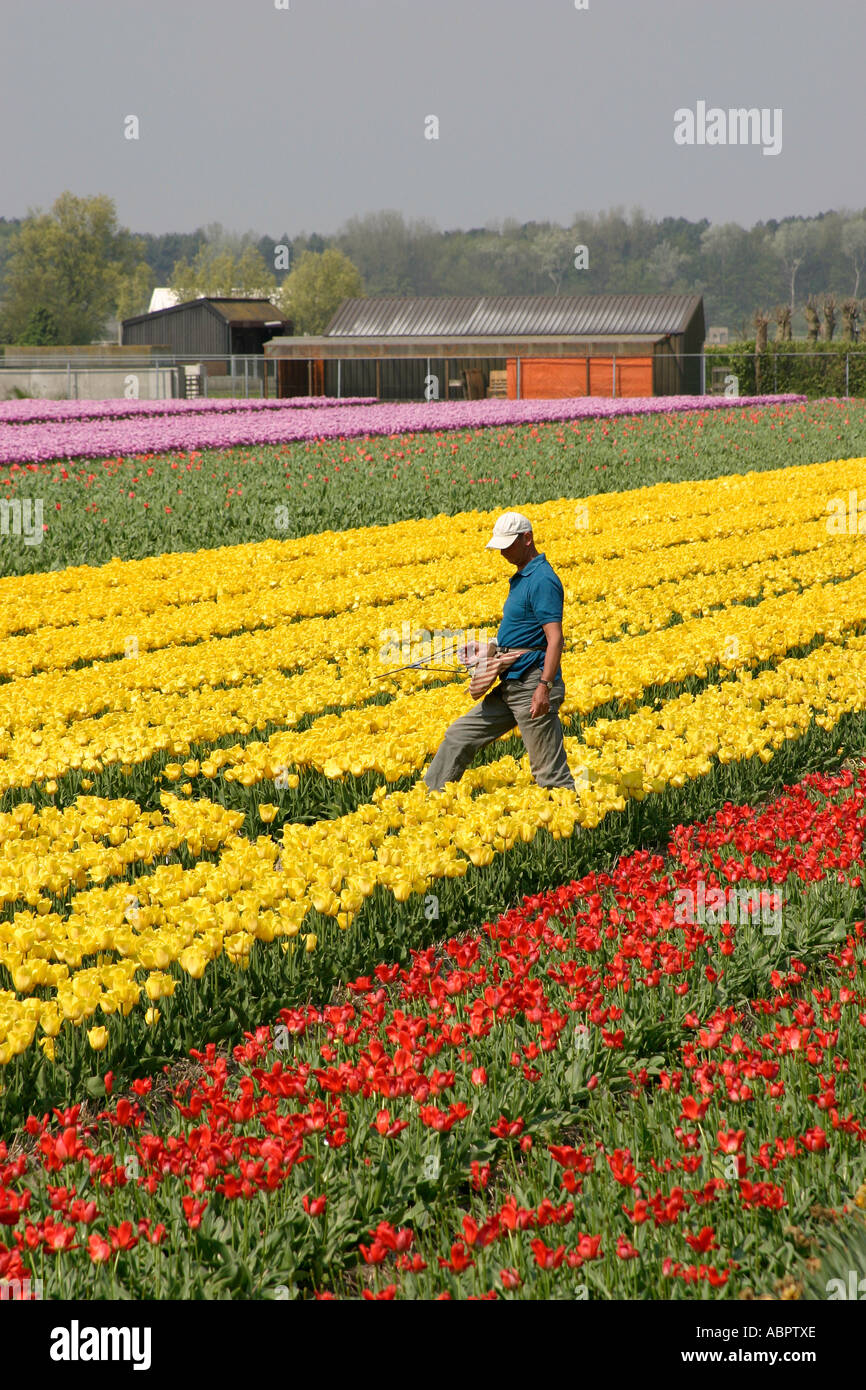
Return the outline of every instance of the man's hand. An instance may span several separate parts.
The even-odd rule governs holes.
[[[550,708],[549,691],[546,685],[539,683],[533,694],[530,709],[530,717],[533,719],[548,713]]]

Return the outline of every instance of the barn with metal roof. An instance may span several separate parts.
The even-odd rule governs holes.
[[[265,343],[276,333],[292,334],[292,323],[266,298],[218,298],[200,297],[174,306],[124,319],[122,326],[122,344],[127,345],[156,345],[165,347],[176,356],[194,358],[254,355],[261,354]]]
[[[265,357],[278,359],[278,394],[376,395],[381,399],[412,399],[494,395],[528,398],[697,394],[702,389],[701,356],[705,335],[703,301],[700,295],[619,295],[348,299],[341,304],[321,337],[275,337],[265,346]]]

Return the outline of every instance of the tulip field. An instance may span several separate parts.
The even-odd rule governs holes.
[[[0,1281],[38,1280],[45,1299],[815,1299],[866,1243],[866,401],[740,400],[473,402],[388,407],[371,402],[15,402],[0,408],[0,1231]],[[565,587],[562,726],[577,792],[535,786],[518,736],[493,742],[458,783],[431,794],[420,778],[450,722],[472,705],[456,645],[497,630],[510,571],[485,545],[497,514],[519,506]],[[9,525],[15,506],[39,501],[43,533],[26,545]]]

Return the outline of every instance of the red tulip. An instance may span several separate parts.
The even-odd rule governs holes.
[[[135,1233],[131,1222],[127,1220],[121,1223],[119,1227],[109,1226],[109,1236],[111,1240],[112,1250],[130,1250],[138,1244],[139,1237]]]
[[[449,1259],[438,1257],[440,1267],[451,1269],[454,1273],[460,1273],[476,1263],[467,1254],[463,1243],[459,1242],[452,1245]]]
[[[108,1241],[96,1233],[92,1233],[88,1239],[88,1248],[92,1262],[97,1263],[106,1261],[111,1258],[112,1248]]]
[[[542,1269],[548,1270],[559,1268],[565,1257],[566,1249],[564,1245],[560,1245],[554,1249],[547,1246],[539,1237],[530,1242],[534,1254],[536,1264]]]
[[[685,1233],[685,1240],[696,1252],[705,1253],[718,1247],[713,1228],[709,1226],[704,1226],[698,1235]]]
[[[627,1260],[639,1258],[639,1251],[631,1244],[626,1236],[621,1234],[618,1238],[617,1243],[617,1256],[622,1260]]]

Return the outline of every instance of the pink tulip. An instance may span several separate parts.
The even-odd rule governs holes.
[[[202,402],[125,403],[143,407],[120,418],[59,416],[47,422],[10,424],[0,420],[0,463],[40,463],[60,459],[91,458],[266,445],[339,438],[559,422],[631,415],[663,414],[792,404],[805,401],[804,395],[789,395],[738,397],[575,398],[564,400],[511,400],[496,398],[474,401],[369,404],[361,405],[318,399],[318,408],[299,409],[296,401],[215,403],[219,409],[201,409]],[[167,412],[170,403],[183,408]],[[114,409],[118,403],[102,403]]]

